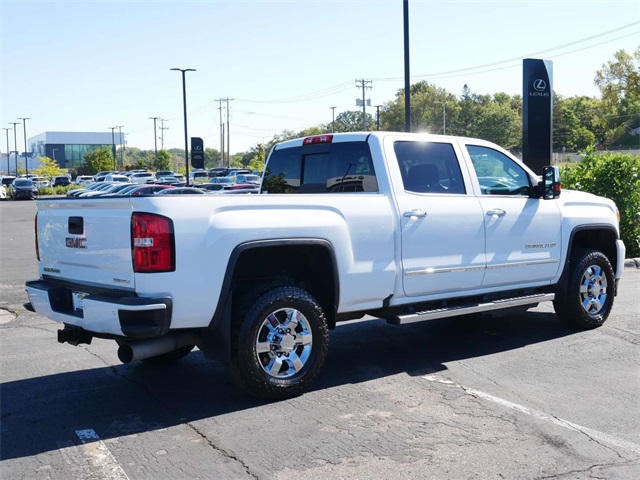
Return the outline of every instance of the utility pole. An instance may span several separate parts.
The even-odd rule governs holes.
[[[149,117],[149,119],[152,119],[154,123],[154,138],[155,158],[155,164],[157,168],[158,160],[157,138],[157,130],[156,125],[157,127],[156,121],[161,118],[159,117]]]
[[[230,123],[229,125],[230,119],[230,109],[229,102],[235,100],[228,97],[226,99],[226,108],[227,116],[226,121],[227,119],[226,128],[227,140],[226,144],[227,152],[227,167],[230,167]]]
[[[335,132],[335,108],[338,108],[335,106],[330,107],[330,108],[332,111],[332,122],[331,131],[334,132]]]
[[[365,90],[366,88],[371,89],[372,81],[368,80],[360,79],[362,80],[356,80],[356,87],[362,87],[362,98],[363,118],[362,120],[363,124],[363,131],[367,131],[366,122],[366,105]]]
[[[446,135],[446,103],[444,102],[437,101],[434,103],[441,104],[442,104],[443,110],[443,135]]]
[[[15,169],[16,177],[18,177],[18,158],[17,143],[17,139],[16,132],[17,134],[17,129],[16,125],[20,124],[18,123],[20,122],[8,122],[13,125],[14,137],[14,145],[15,165]]]
[[[121,165],[124,170],[124,143],[125,143],[122,136],[122,132],[121,129],[125,126],[118,126],[119,132],[119,136],[121,151]]]
[[[28,149],[27,145],[26,126],[26,120],[27,120],[31,119],[28,117],[20,117],[19,120],[23,120],[24,141],[25,151],[24,153],[25,157],[25,168],[27,176],[29,174],[28,163]]]
[[[164,119],[160,119],[161,125],[160,129],[161,131],[161,150],[164,150],[164,131],[169,129],[169,127],[165,127],[164,124],[164,122],[168,122],[168,120]]]
[[[376,121],[377,131],[381,130],[380,129],[380,116],[379,111],[381,106],[382,108],[382,105],[377,105],[375,106],[376,110]]]
[[[172,68],[169,70],[176,71],[180,71],[182,74],[183,106],[184,114],[184,128],[185,150],[185,157],[186,179],[186,185],[189,186],[190,185],[189,178],[189,158],[188,141],[187,118],[186,88],[186,80],[185,76],[186,72],[196,71],[196,69],[188,69]]]
[[[219,166],[224,168],[225,162],[225,149],[224,147],[225,143],[224,139],[225,137],[224,130],[224,126],[222,114],[222,102],[225,100],[221,98],[214,100],[219,103],[219,119],[220,141],[220,161]]]
[[[6,135],[7,155],[7,175],[10,175],[10,156],[9,137],[9,131],[13,129],[9,128],[6,128],[4,127],[1,129],[6,131]]]

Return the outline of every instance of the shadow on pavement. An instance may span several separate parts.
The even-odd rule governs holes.
[[[205,360],[197,350],[175,365],[163,367],[150,367],[140,363],[68,372],[0,384],[0,460],[30,456],[58,449],[58,442],[75,438],[74,431],[91,427],[104,439],[150,431],[257,407],[266,403],[248,397],[231,383],[221,364]],[[493,354],[570,335],[572,331],[564,327],[552,313],[529,312],[525,314],[492,319],[485,317],[461,317],[405,326],[391,326],[380,320],[342,325],[331,333],[329,355],[323,371],[314,384],[314,390],[323,390],[342,385],[363,382],[400,373],[419,375],[445,370],[447,362]]]

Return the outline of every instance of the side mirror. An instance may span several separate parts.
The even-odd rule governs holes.
[[[559,167],[555,166],[544,166],[542,176],[543,198],[546,199],[553,199],[559,197],[561,193],[562,183],[561,183]]]

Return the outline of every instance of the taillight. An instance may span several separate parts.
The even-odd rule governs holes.
[[[169,218],[155,214],[143,213],[133,213],[131,224],[132,256],[134,272],[141,273],[167,272],[175,270],[175,249],[173,223]]]
[[[333,135],[317,135],[319,136],[314,136],[305,138],[303,141],[303,145],[308,145],[322,143],[331,143],[332,141]]]
[[[36,213],[34,221],[35,241],[35,248],[37,261],[40,261],[39,249],[38,240],[38,214]]]

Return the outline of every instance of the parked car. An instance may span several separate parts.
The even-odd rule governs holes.
[[[6,197],[6,189],[4,185],[0,183],[0,199],[5,199]]]
[[[255,184],[253,185],[259,186],[261,181],[261,179],[258,175],[252,174],[238,174],[236,177],[236,183],[241,184]]]
[[[252,174],[251,170],[247,169],[234,169],[236,170],[231,170],[227,175],[233,182],[237,182],[236,177],[241,174]]]
[[[209,183],[213,184],[232,185],[233,181],[229,178],[225,176],[220,176],[222,177],[216,177],[210,178]]]
[[[93,176],[94,180],[97,182],[105,181],[107,175],[112,174],[116,174],[119,172],[115,171],[102,171],[100,172],[99,172]]]
[[[231,169],[227,168],[220,167],[218,168],[213,168],[208,171],[209,178],[226,177]]]
[[[202,182],[206,182],[210,179],[209,178],[208,172],[207,172],[203,170],[197,170],[190,173],[189,176],[190,183]]]
[[[197,188],[202,189],[209,192],[214,191],[219,191],[224,189],[226,185],[219,183],[206,183],[202,184],[199,184]]]
[[[161,191],[156,193],[156,195],[172,195],[193,194],[205,194],[204,190],[199,188],[189,187],[177,187],[173,188],[165,189]]]
[[[87,175],[79,175],[73,183],[77,185],[86,186],[87,186],[95,182],[94,177]]]
[[[105,176],[104,181],[107,182],[114,182],[131,183],[131,181],[127,176],[120,174],[109,174]]]
[[[2,176],[0,183],[6,187],[9,187],[15,179],[17,177],[8,175],[6,176]]]
[[[81,197],[85,197],[89,196],[93,197],[112,196],[116,195],[128,188],[132,186],[132,184],[123,182],[118,182],[112,184],[110,188],[102,189],[104,190],[90,192],[86,192],[80,195]]]
[[[156,181],[156,175],[151,172],[135,172],[130,175],[129,178],[132,183],[141,184],[152,183]]]
[[[65,175],[61,176],[59,176],[55,177],[53,181],[52,186],[67,186],[71,184],[71,181],[69,177]]]
[[[47,178],[39,176],[32,176],[31,179],[36,188],[45,188],[50,186],[50,182]]]
[[[156,178],[172,176],[174,176],[176,172],[175,171],[165,170],[163,171],[157,171],[155,174]]]
[[[168,185],[143,185],[131,191],[127,191],[126,193],[122,193],[122,195],[129,196],[133,196],[150,195],[155,194],[164,190],[175,188],[169,185]]]
[[[90,191],[106,184],[103,182],[93,182],[89,184],[84,188],[69,190],[66,195],[68,197],[74,197],[78,196],[86,191]]]
[[[38,189],[35,185],[31,179],[25,178],[16,178],[12,183],[10,187],[10,197],[14,199],[14,200],[23,198],[28,199],[37,199],[38,195]]]

